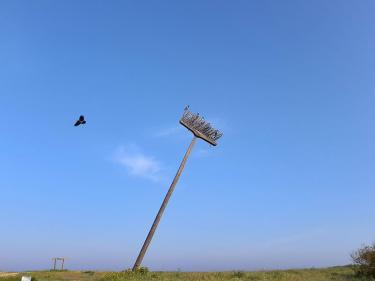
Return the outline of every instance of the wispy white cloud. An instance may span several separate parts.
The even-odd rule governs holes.
[[[178,125],[174,126],[172,126],[160,129],[154,133],[155,137],[169,137],[174,135],[178,135],[182,133],[183,131],[183,130],[182,126]]]
[[[162,180],[162,174],[161,176],[162,167],[161,163],[151,156],[149,156],[140,151],[139,147],[135,145],[129,145],[118,148],[115,154],[115,158],[116,162],[124,166],[130,175],[149,179],[158,182]]]

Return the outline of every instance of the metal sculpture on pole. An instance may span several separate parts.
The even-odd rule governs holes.
[[[186,152],[184,157],[174,178],[167,193],[157,214],[140,252],[133,267],[133,271],[137,270],[140,267],[145,254],[154,234],[164,211],[173,192],[183,170],[185,166],[187,160],[195,143],[197,138],[202,139],[215,147],[217,145],[216,141],[223,135],[221,132],[213,128],[211,124],[206,121],[198,114],[194,114],[189,111],[189,107],[187,106],[184,111],[183,115],[180,120],[179,123],[185,127],[193,133],[193,138]]]

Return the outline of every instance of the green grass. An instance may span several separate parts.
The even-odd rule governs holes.
[[[223,280],[238,281],[244,280],[251,281],[340,281],[375,281],[375,279],[369,278],[363,278],[355,277],[353,270],[349,267],[335,267],[324,269],[308,269],[294,270],[272,271],[246,272],[239,271],[227,272],[148,272],[139,273],[127,272],[106,272],[84,271],[69,271],[59,272],[47,271],[25,272],[15,277],[10,277],[0,278],[0,281],[19,281],[21,275],[29,275],[34,277],[38,281],[127,281],[144,281],[148,280],[161,281],[171,281],[175,280],[190,281],[225,281]]]

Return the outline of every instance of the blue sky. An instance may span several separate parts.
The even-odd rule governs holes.
[[[177,123],[187,104],[225,133],[216,148],[201,141],[197,143],[158,228],[143,264],[154,270],[223,270],[327,266],[348,263],[351,251],[374,239],[375,135],[374,131],[375,29],[373,1],[56,1],[9,1],[0,2],[0,224],[0,270],[47,269],[53,256],[65,256],[68,269],[121,269],[131,267],[191,138],[190,134]],[[87,123],[85,127],[72,127],[80,113],[86,115]]]

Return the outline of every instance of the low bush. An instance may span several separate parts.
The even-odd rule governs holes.
[[[233,271],[233,277],[238,278],[242,278],[246,276],[245,272],[241,271]]]
[[[147,277],[149,274],[150,273],[148,268],[146,267],[140,267],[140,268],[134,271],[133,271],[130,269],[120,272],[115,272],[106,274],[100,281],[117,281],[128,280],[132,280],[139,279],[136,277]]]
[[[354,269],[357,275],[360,276],[368,276],[375,277],[375,243],[373,244],[368,246],[364,246],[353,253],[351,255],[354,265]]]

